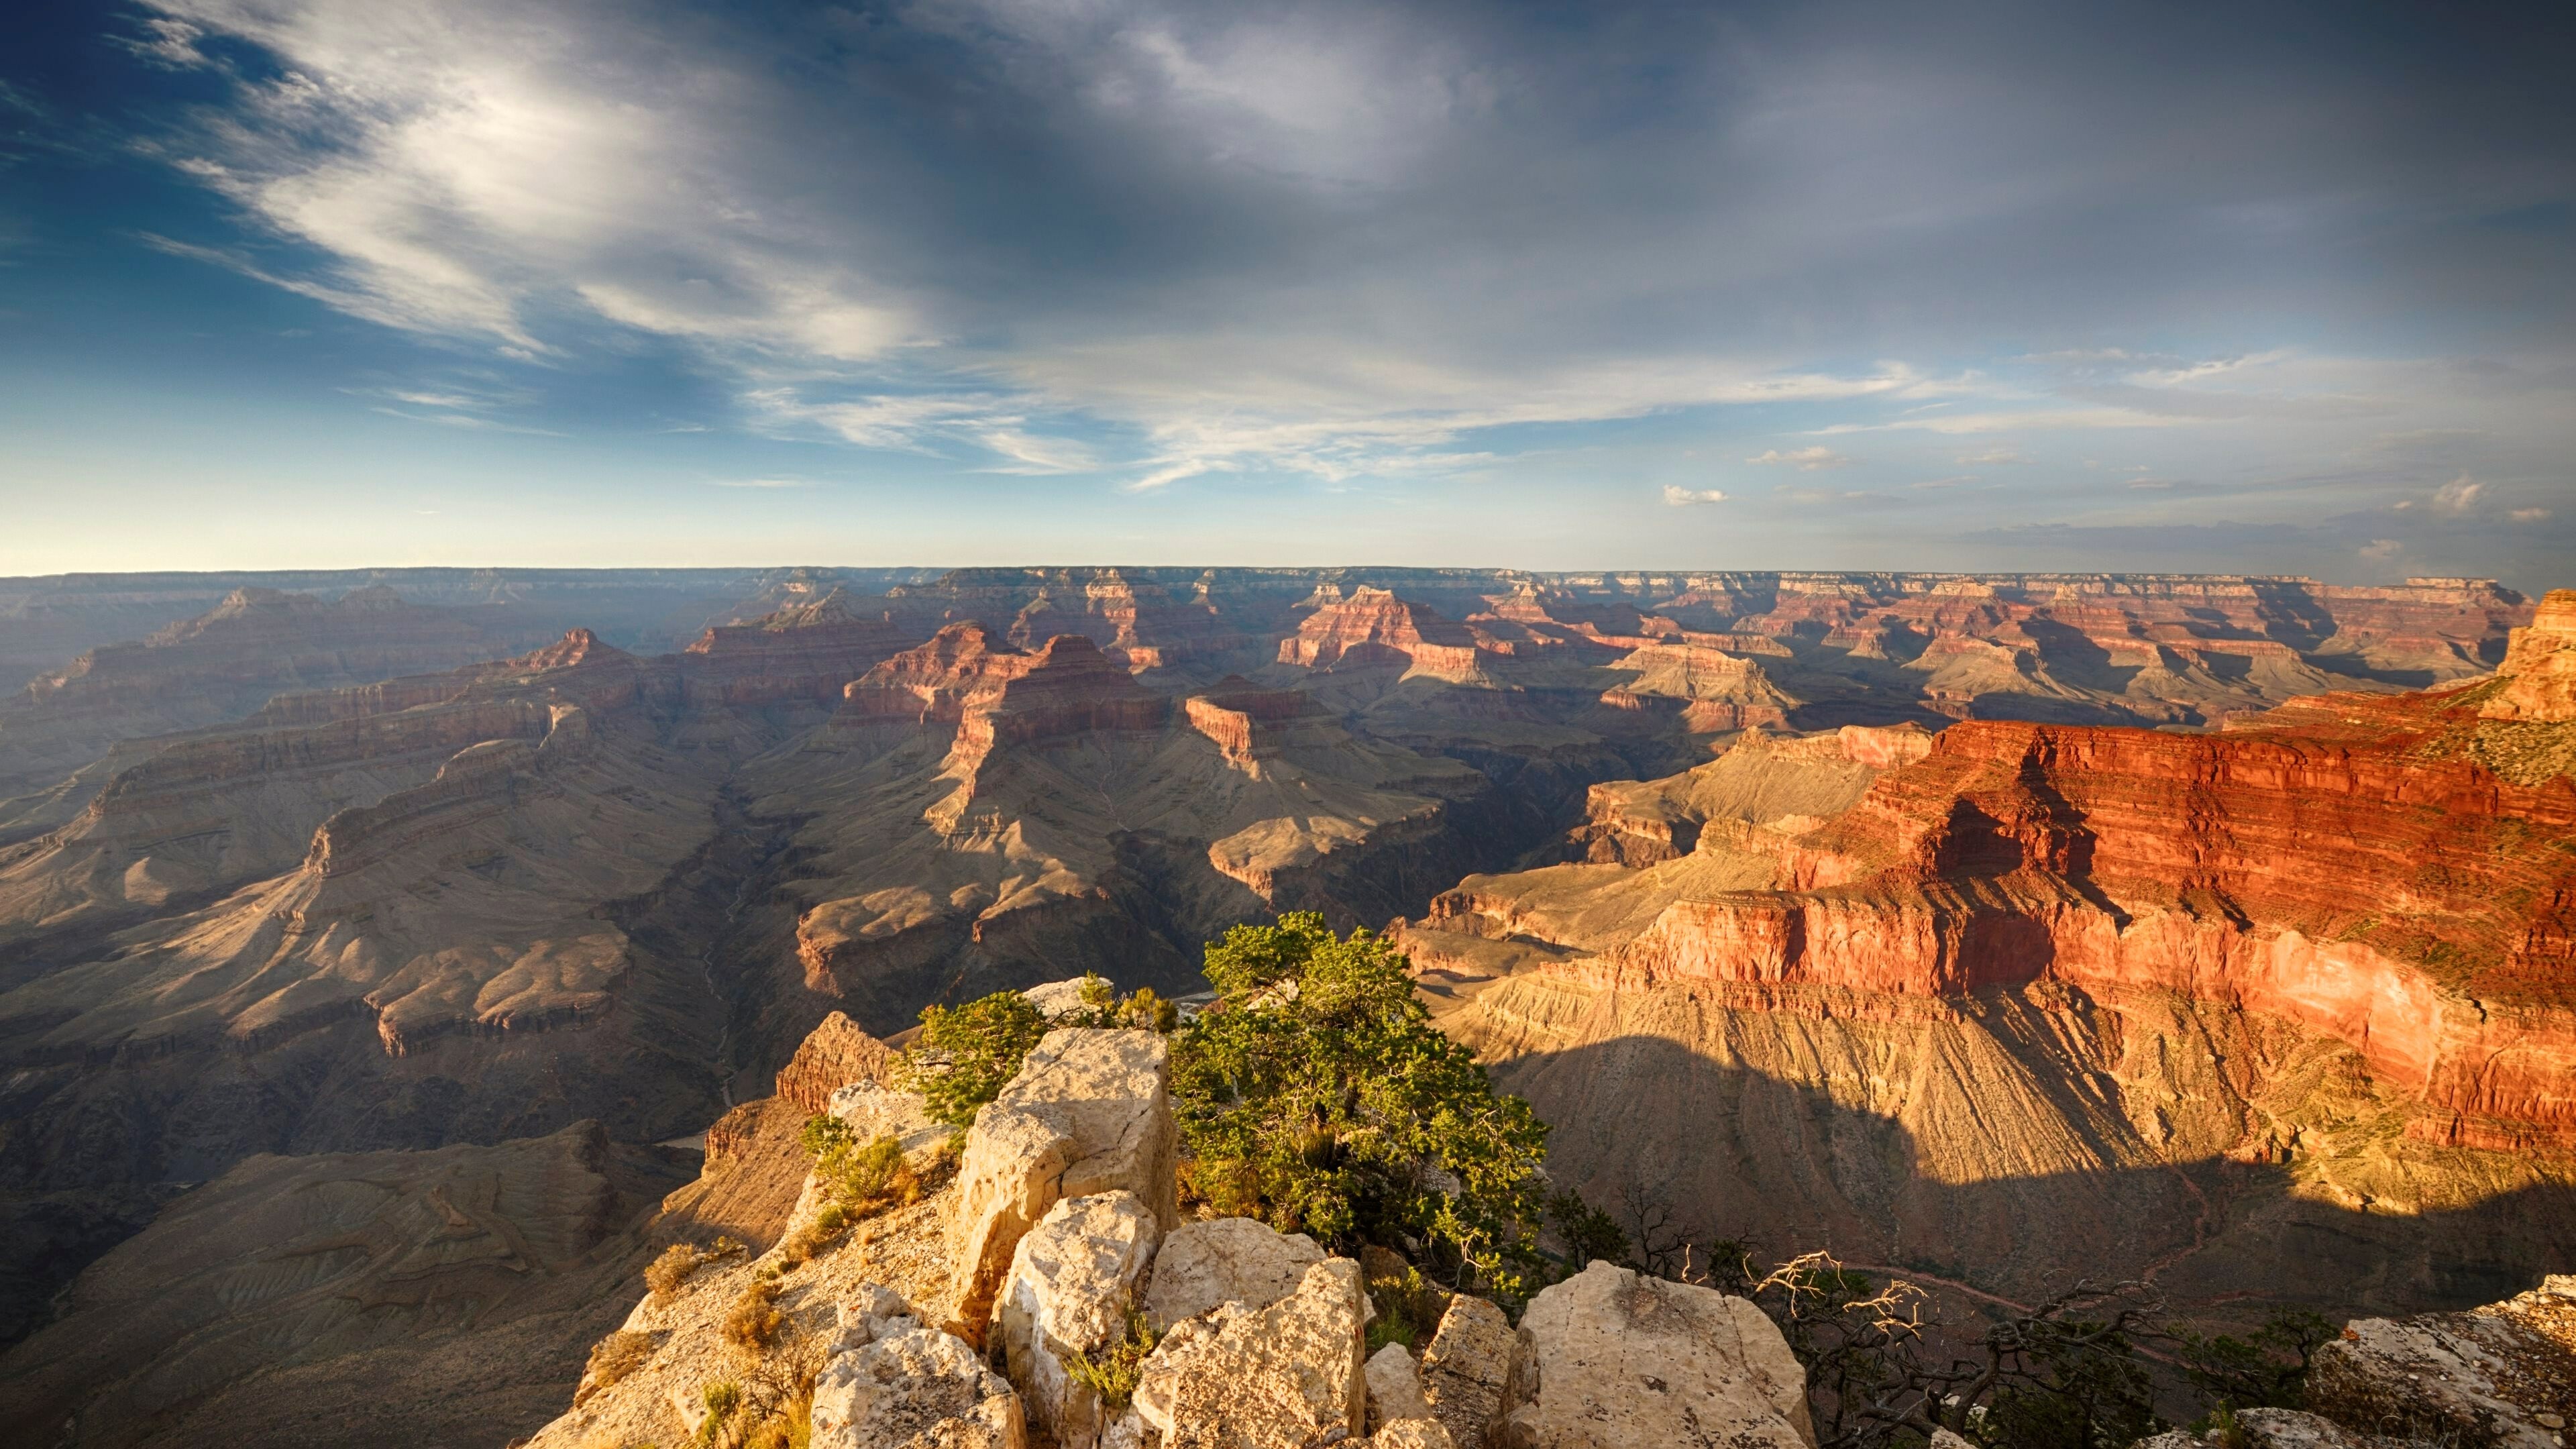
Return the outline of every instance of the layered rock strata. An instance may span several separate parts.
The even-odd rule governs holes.
[[[1606,1198],[1657,1193],[1712,1232],[1803,1230],[1895,1262],[1926,1261],[2006,1293],[2038,1292],[2068,1252],[2108,1252],[2180,1289],[2222,1295],[2250,1264],[2267,1288],[2359,1308],[2462,1299],[2492,1277],[2534,1272],[2572,1245],[2557,1210],[2576,1182],[2576,959],[2568,945],[2576,891],[2576,786],[2532,731],[2563,727],[2486,716],[2514,675],[2437,694],[2319,696],[2213,736],[1979,721],[1947,728],[1913,760],[1891,752],[1860,791],[1838,741],[1824,741],[1804,798],[1849,802],[1821,819],[1735,754],[1676,780],[1596,791],[1594,819],[1573,843],[1589,863],[1466,881],[1402,934],[1436,1008],[1558,1127],[1553,1162]],[[2326,1280],[2263,1268],[2262,1240],[2303,1233],[2350,1276]],[[2439,1265],[2465,1235],[2484,1265],[2446,1285]]]

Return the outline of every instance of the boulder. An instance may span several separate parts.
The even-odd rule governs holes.
[[[971,1347],[955,1336],[933,1329],[917,1328],[878,1339],[859,1350],[832,1358],[816,1381],[811,1409],[812,1449],[1026,1449],[1027,1438],[1019,1399],[1005,1379],[989,1370]]]
[[[1368,1311],[1356,1261],[1334,1257],[1308,1267],[1295,1293],[1259,1310],[1234,1302],[1177,1324],[1144,1363],[1133,1404],[1143,1424],[1160,1434],[1161,1449],[1238,1449],[1242,1446],[1326,1444],[1357,1437],[1363,1428],[1366,1394],[1363,1376],[1363,1329]]]
[[[1168,1098],[1167,1042],[1151,1031],[1066,1028],[1048,1032],[995,1101],[982,1108],[969,1132],[958,1178],[950,1242],[954,1328],[978,1344],[1019,1240],[1062,1198],[1125,1190],[1136,1195],[1166,1230],[1177,1221],[1175,1174],[1176,1129]]]
[[[1173,1230],[1162,1245],[1144,1304],[1149,1323],[1159,1332],[1232,1301],[1253,1309],[1265,1308],[1296,1291],[1308,1268],[1326,1258],[1322,1249],[1305,1234],[1284,1235],[1254,1219],[1236,1217],[1184,1224]]]
[[[1702,1287],[1676,1284],[1597,1260],[1583,1272],[1536,1295],[1522,1320],[1512,1406],[1502,1424],[1501,1442],[1513,1449],[1648,1449],[1664,1445],[1723,1443],[1742,1449],[1816,1449],[1805,1399],[1804,1374],[1778,1330],[1755,1304]]]
[[[2315,1414],[2291,1410],[2259,1408],[2236,1411],[2235,1420],[2237,1430],[2236,1449],[2402,1449],[2416,1449],[2409,1441],[2384,1439],[2351,1430]],[[2141,1440],[2132,1449],[2222,1449],[2229,1443],[2227,1435],[2215,1427],[2198,1436],[2185,1429],[2172,1430]],[[1933,1437],[1932,1449],[1973,1449],[1968,1440],[1942,1430]]]
[[[1081,993],[1085,978],[1079,977],[1039,984],[1023,989],[1020,994],[1041,1013],[1051,1019],[1087,1009]]]
[[[1501,1309],[1487,1300],[1462,1294],[1453,1297],[1424,1354],[1421,1367],[1422,1390],[1434,1418],[1443,1425],[1457,1449],[1486,1449],[1504,1411],[1510,1371],[1517,1348],[1515,1333]]]
[[[2559,1275],[2512,1299],[2463,1312],[2353,1321],[2315,1355],[2305,1389],[2309,1408],[2354,1430],[2494,1449],[2557,1449],[2576,1414],[2576,1275]]]
[[[1137,1285],[1152,1260],[1159,1232],[1152,1214],[1132,1192],[1122,1191],[1059,1200],[1019,1243],[995,1317],[1009,1368],[1032,1425],[1054,1436],[1061,1449],[1093,1449],[1104,1427],[1103,1406],[1096,1391],[1072,1379],[1068,1367],[1075,1354],[1097,1355],[1123,1338]]]
[[[873,1283],[863,1283],[837,1308],[836,1333],[828,1351],[832,1357],[858,1350],[879,1339],[918,1328],[917,1320],[908,1315],[900,1297],[890,1289]]]
[[[1363,1365],[1368,1395],[1368,1424],[1372,1432],[1391,1422],[1410,1419],[1431,1420],[1433,1412],[1424,1396],[1419,1372],[1411,1353],[1401,1344],[1389,1343]]]

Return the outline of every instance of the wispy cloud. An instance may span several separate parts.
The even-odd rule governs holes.
[[[2433,493],[2432,505],[2436,511],[2452,515],[2465,514],[2475,507],[2486,490],[2485,485],[2466,474],[2461,474],[2443,485]]]
[[[1792,466],[1801,471],[1814,471],[1851,466],[1856,460],[1821,445],[1784,452],[1775,448],[1745,459],[1746,464]]]
[[[1667,506],[1680,507],[1728,502],[1729,495],[1721,489],[1690,490],[1676,485],[1667,485],[1662,490],[1662,500]]]
[[[755,477],[711,480],[712,486],[735,489],[775,490],[798,489],[813,486],[812,480],[792,477]]]

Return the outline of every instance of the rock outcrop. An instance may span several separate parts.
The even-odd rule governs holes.
[[[2498,671],[2508,682],[2479,711],[2483,718],[2550,723],[2576,722],[2576,590],[2553,590],[2543,601],[2529,626],[2512,630],[2508,652]]]
[[[1006,1379],[987,1368],[977,1353],[954,1336],[933,1328],[916,1328],[877,1340],[856,1351],[835,1357],[816,1382],[812,1407],[812,1444],[818,1449],[1024,1449],[1027,1439],[1020,1403]]]
[[[2488,1449],[2558,1449],[2576,1412],[2576,1276],[2552,1276],[2531,1292],[2468,1312],[2354,1321],[2316,1353],[2305,1390],[2309,1408],[2355,1431],[2447,1445],[2473,1445]]]
[[[1649,1277],[1596,1261],[1583,1272],[1533,1297],[1520,1327],[1524,1353],[1499,1441],[1510,1449],[1620,1449],[1630,1446],[1724,1443],[1780,1449],[1815,1449],[1805,1396],[1805,1376],[1776,1326],[1754,1304],[1715,1291]]]
[[[1486,1299],[1463,1294],[1453,1296],[1421,1362],[1421,1388],[1433,1418],[1439,1422],[1457,1449],[1481,1449],[1498,1442],[1495,1436],[1510,1402],[1512,1370],[1520,1349],[1513,1328],[1499,1307]]]
[[[1575,840],[1590,862],[1464,881],[1400,934],[1442,1018],[1555,1124],[1554,1167],[1611,1198],[1630,1188],[1727,1211],[1703,1232],[1799,1231],[1872,1247],[1882,1263],[1931,1249],[1990,1291],[2039,1292],[2050,1264],[2104,1251],[2182,1291],[2241,1291],[2245,1273],[2287,1297],[2389,1279],[2372,1263],[2431,1260],[2453,1251],[2439,1216],[2467,1214],[2493,1272],[2518,1276],[2554,1265],[2575,1242],[2551,1206],[2576,1189],[2576,853],[2576,778],[2542,733],[2567,726],[2485,717],[2510,676],[2430,694],[2319,696],[2208,735],[1996,721],[1952,725],[1915,757],[1864,770],[1821,737],[1815,761],[1746,749],[1672,780],[1596,791],[1594,821]],[[2256,1242],[2283,1220],[2311,1224],[2347,1268],[2327,1276],[2270,1268]],[[1848,1133],[1881,1143],[1901,1172],[1819,1145]],[[2320,1309],[2383,1312],[2407,1299],[2317,1299]]]
[[[1108,1418],[1097,1391],[1071,1376],[1076,1356],[1102,1355],[1124,1336],[1139,1282],[1154,1259],[1161,1228],[1151,1210],[1131,1191],[1060,1199],[1018,1244],[995,1319],[1010,1372],[1032,1422],[1053,1437],[1061,1449],[1093,1449]]]
[[[1317,1444],[1358,1437],[1365,1428],[1366,1382],[1363,1372],[1363,1332],[1369,1311],[1356,1261],[1334,1258],[1309,1266],[1294,1293],[1260,1310],[1233,1303],[1177,1324],[1145,1362],[1135,1394],[1136,1413],[1159,1437],[1160,1449],[1224,1449],[1243,1444]]]
[[[1159,1230],[1176,1224],[1176,1133],[1168,1097],[1166,1042],[1153,1032],[1063,1028],[1048,1033],[1010,1084],[979,1113],[967,1137],[959,1174],[952,1238],[954,1326],[969,1339],[980,1343],[1020,1242],[1061,1199],[1125,1191],[1140,1201]]]
[[[1283,1234],[1252,1218],[1219,1218],[1180,1225],[1165,1238],[1142,1307],[1156,1333],[1232,1301],[1253,1309],[1265,1308],[1296,1290],[1307,1270],[1326,1256],[1306,1234]]]
[[[811,1115],[830,1109],[835,1094],[855,1083],[880,1081],[889,1069],[893,1053],[884,1043],[860,1030],[845,1014],[836,1011],[829,1014],[807,1036],[775,1078],[774,1095]]]

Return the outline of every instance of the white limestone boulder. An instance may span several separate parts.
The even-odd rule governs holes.
[[[1365,1361],[1364,1376],[1368,1393],[1368,1426],[1373,1432],[1392,1422],[1410,1419],[1433,1419],[1430,1405],[1424,1396],[1418,1368],[1410,1352],[1401,1344],[1389,1343]]]
[[[1503,1310],[1488,1300],[1462,1294],[1453,1297],[1420,1363],[1423,1397],[1458,1449],[1486,1449],[1507,1406],[1506,1396],[1518,1340]]]
[[[1160,1449],[1238,1449],[1245,1445],[1320,1445],[1358,1438],[1364,1426],[1363,1330],[1368,1311],[1356,1261],[1334,1257],[1308,1267],[1296,1291],[1266,1308],[1251,1309],[1234,1302],[1177,1324],[1145,1361],[1133,1402],[1142,1424],[1160,1436]]]
[[[1539,1293],[1523,1316],[1513,1400],[1499,1437],[1506,1449],[1655,1449],[1674,1444],[1721,1443],[1741,1449],[1815,1449],[1802,1371],[1775,1325],[1755,1304],[1702,1287],[1676,1284],[1597,1260],[1582,1273]]]
[[[1006,1379],[990,1370],[967,1343],[939,1330],[918,1328],[881,1338],[856,1351],[833,1358],[816,1381],[811,1409],[812,1449],[1026,1449],[1027,1437],[1020,1401]]]
[[[995,1318],[1011,1376],[1033,1426],[1052,1435],[1061,1449],[1094,1449],[1106,1424],[1098,1392],[1070,1376],[1075,1354],[1098,1356],[1122,1340],[1138,1283],[1153,1260],[1159,1229],[1151,1212],[1134,1193],[1123,1191],[1060,1199],[1018,1244]]]
[[[1308,1268],[1326,1258],[1322,1249],[1306,1234],[1283,1235],[1255,1219],[1235,1217],[1183,1224],[1169,1233],[1162,1247],[1144,1303],[1147,1319],[1158,1332],[1231,1301],[1252,1309],[1265,1308],[1296,1291]]]

